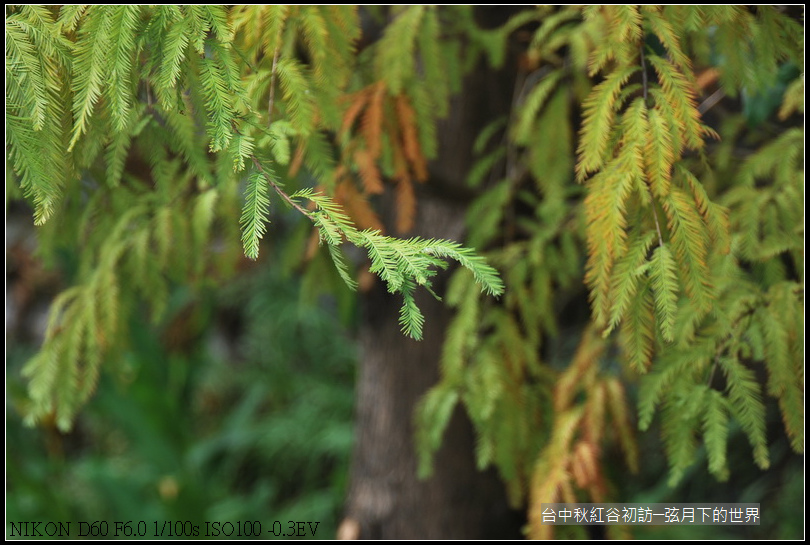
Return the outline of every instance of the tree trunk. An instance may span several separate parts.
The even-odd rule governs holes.
[[[473,429],[462,409],[457,407],[435,459],[433,478],[422,481],[418,479],[414,440],[413,416],[416,403],[438,380],[438,363],[445,332],[452,314],[444,303],[435,300],[423,290],[419,290],[417,301],[425,316],[424,340],[417,342],[401,334],[398,318],[401,302],[379,283],[365,295],[360,341],[362,351],[357,390],[357,427],[346,516],[337,537],[383,539],[446,539],[519,538],[526,518],[508,508],[503,485],[494,471],[480,472],[475,467]],[[514,78],[480,69],[464,82],[464,93],[453,101],[449,118],[439,127],[440,148],[439,159],[431,165],[431,179],[419,196],[415,235],[463,240],[464,218],[470,196],[464,178],[472,162],[472,143],[484,123],[508,111]],[[445,275],[437,278],[437,294],[444,291]]]

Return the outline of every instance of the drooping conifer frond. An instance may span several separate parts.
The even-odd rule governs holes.
[[[141,26],[140,6],[125,6],[112,15],[110,41],[112,48],[108,53],[108,61],[110,65],[109,77],[104,88],[106,98],[109,102],[111,117],[116,131],[124,132],[133,103],[134,92],[132,79],[136,49],[137,36]]]
[[[770,144],[743,161],[730,161],[732,143],[715,159],[705,137],[738,138],[711,116],[705,118],[708,77],[719,72],[724,92],[734,97],[744,85],[751,89],[771,86],[779,68],[802,41],[783,42],[796,29],[794,20],[771,8],[656,6],[600,6],[560,8],[541,6],[522,12],[503,27],[526,43],[524,85],[520,78],[501,147],[485,147],[502,128],[496,123],[482,133],[476,150],[482,157],[469,174],[474,185],[492,184],[470,210],[471,239],[493,248],[490,254],[505,272],[506,297],[496,308],[478,299],[457,297],[457,321],[451,324],[443,357],[442,392],[454,388],[477,429],[479,459],[497,466],[504,478],[515,478],[515,453],[536,463],[530,494],[530,511],[539,515],[538,497],[551,502],[581,489],[593,498],[599,493],[590,443],[570,434],[582,421],[582,437],[591,435],[607,387],[587,387],[579,409],[549,422],[528,403],[518,409],[520,422],[533,422],[548,439],[533,450],[501,450],[486,420],[487,408],[523,398],[494,386],[487,395],[459,387],[463,376],[485,362],[484,347],[504,341],[512,319],[518,317],[520,335],[536,352],[546,352],[556,332],[552,294],[581,279],[582,269],[568,270],[571,242],[586,249],[584,279],[589,291],[592,317],[608,342],[617,342],[623,362],[642,375],[638,413],[642,430],[659,417],[673,484],[685,474],[701,444],[706,446],[709,471],[720,480],[729,477],[727,443],[739,423],[754,448],[754,458],[764,463],[764,392],[777,398],[788,438],[797,450],[803,411],[799,408],[802,352],[792,341],[803,336],[781,319],[767,319],[771,286],[780,286],[802,274],[801,151],[793,139],[801,130],[781,127]],[[537,396],[551,395],[542,378],[548,362],[513,353],[504,363],[499,379],[517,369],[538,378]],[[492,32],[476,38],[492,63],[503,57]],[[581,108],[579,139],[565,133],[570,104]],[[799,294],[785,287],[775,308],[802,309]],[[785,117],[800,104],[797,78],[783,102]],[[784,49],[758,43],[762,33],[776,32]],[[593,384],[590,373],[568,375],[567,384]],[[767,385],[747,380],[753,366],[762,367]],[[535,538],[549,535],[538,521],[530,532]],[[555,440],[559,442],[556,464],[549,453]],[[579,192],[570,188],[572,179],[585,183]],[[619,442],[629,443],[631,435],[619,434]],[[530,172],[534,187],[521,177]],[[437,415],[420,415],[428,423]]]
[[[583,105],[585,118],[578,151],[579,159],[577,166],[578,177],[582,181],[590,173],[600,169],[606,162],[609,142],[611,138],[612,126],[615,115],[614,106],[622,87],[630,77],[638,69],[634,67],[628,67],[623,70],[611,73],[602,83],[597,86]]]
[[[268,220],[270,202],[269,197],[269,187],[264,175],[270,175],[266,169],[261,172],[255,171],[248,177],[245,193],[245,203],[240,223],[242,227],[242,241],[245,253],[250,259],[257,259],[259,251],[259,243],[266,229],[265,224]]]
[[[731,407],[733,413],[748,436],[754,451],[754,460],[763,470],[769,466],[769,457],[766,445],[764,413],[765,409],[761,399],[760,388],[752,372],[733,358],[728,357],[719,359],[720,365],[728,381],[729,398],[732,403]]]
[[[395,12],[394,19],[386,29],[385,34],[379,45],[376,67],[394,94],[398,94],[404,86],[405,79],[413,76],[415,68],[415,60],[414,56],[420,22],[425,12],[430,9],[424,6],[407,6]]]
[[[270,188],[281,195],[288,173],[303,167],[326,187],[334,187],[334,150],[323,131],[338,129],[340,96],[350,83],[356,55],[353,42],[360,34],[356,7],[316,7],[124,6],[63,7],[57,19],[50,8],[24,6],[7,12],[7,91],[8,149],[25,195],[34,201],[38,224],[62,209],[63,221],[81,217],[79,229],[96,258],[83,261],[84,280],[52,316],[70,326],[54,329],[42,351],[25,369],[32,382],[32,422],[55,410],[60,427],[69,427],[76,410],[91,394],[101,363],[114,343],[119,299],[146,292],[155,317],[161,315],[168,289],[164,275],[201,275],[210,226],[226,211],[241,206],[242,245],[247,256],[256,259],[270,215]],[[452,258],[471,268],[489,294],[502,291],[496,272],[468,250],[447,241],[397,240],[372,230],[358,231],[336,203],[324,195],[303,193],[319,208],[313,213],[286,199],[314,221],[342,279],[351,287],[356,285],[338,245],[346,241],[362,245],[392,290],[403,294],[402,326],[405,333],[421,338],[423,321],[413,296],[419,285],[430,289],[430,278]],[[382,78],[364,112],[365,147],[372,155],[358,162],[371,190],[380,187],[381,134],[391,135],[386,154],[395,153],[400,186],[412,194],[411,179],[426,179],[425,145],[417,116],[427,120],[425,104],[402,94],[389,96]],[[100,188],[80,214],[75,208],[82,199],[60,203],[62,188],[81,174]],[[106,238],[96,228],[104,201],[114,210],[127,210]],[[410,35],[415,48],[417,35],[436,36],[439,22],[432,12],[423,31],[402,22],[396,30]],[[409,70],[388,74],[397,85],[421,85],[412,59]],[[41,240],[52,248],[71,240],[51,227]],[[440,57],[431,58],[430,77],[449,82]],[[272,23],[257,35],[244,32],[256,14]],[[359,210],[365,196],[344,190],[351,210]],[[116,278],[132,270],[138,281],[124,287]],[[248,164],[243,203],[235,187]],[[300,37],[309,57],[301,60],[293,47]],[[420,39],[424,55],[433,50],[429,40]],[[97,170],[94,162],[103,154],[104,168]],[[128,170],[143,159],[143,170]],[[434,99],[429,107],[447,108]],[[257,153],[273,160],[258,162]]]
[[[235,113],[233,106],[233,89],[229,88],[227,76],[219,53],[216,57],[200,59],[200,80],[207,108],[209,113],[207,127],[210,140],[210,150],[214,152],[226,149],[233,135],[233,124]]]
[[[773,6],[540,6],[524,9],[499,29],[481,29],[468,7],[407,6],[380,10],[386,23],[380,39],[357,44],[362,22],[356,6],[11,6],[6,15],[7,153],[22,194],[33,206],[44,258],[79,244],[84,248],[69,286],[54,302],[44,347],[28,362],[31,422],[53,415],[65,430],[90,395],[104,366],[124,351],[125,320],[146,302],[152,321],[160,323],[174,283],[225,278],[239,254],[258,257],[275,196],[311,221],[336,268],[316,270],[353,287],[356,262],[343,255],[342,244],[351,243],[367,254],[371,271],[403,298],[399,321],[404,333],[418,339],[431,324],[415,304],[422,287],[432,293],[437,273],[453,260],[461,264],[444,297],[456,312],[441,353],[441,378],[416,411],[420,473],[426,475],[454,409],[461,404],[476,429],[476,465],[497,467],[514,505],[529,501],[532,537],[549,536],[549,527],[539,524],[539,501],[609,498],[604,459],[612,447],[621,448],[631,469],[638,459],[624,380],[641,374],[637,415],[640,428],[660,427],[673,483],[686,472],[704,445],[710,473],[721,479],[730,475],[729,443],[740,428],[762,468],[769,463],[766,413],[772,403],[794,451],[803,451],[804,178],[803,81],[789,69],[803,65],[802,27]],[[503,272],[503,279],[473,251],[452,241],[389,237],[369,197],[392,191],[398,229],[408,231],[416,216],[415,183],[429,179],[428,161],[439,153],[437,125],[466,70],[482,59],[501,68],[514,48],[521,48],[512,113],[490,124],[475,144],[481,159],[466,175],[470,186],[482,194],[469,205],[469,241]],[[713,80],[746,107],[757,105],[759,91],[787,89],[768,114],[764,141],[730,100],[712,111]],[[587,292],[593,321],[588,325],[559,322],[561,311],[581,307]],[[567,338],[580,338],[573,358],[565,346]],[[210,254],[213,236],[221,253]]]
[[[675,261],[667,245],[658,247],[654,252],[650,262],[649,272],[659,326],[664,340],[671,342],[674,340],[673,331],[677,301],[678,286],[677,282]]]
[[[412,238],[405,240],[382,235],[379,231],[369,230],[358,231],[350,220],[332,200],[311,190],[302,190],[288,197],[290,204],[294,204],[299,199],[309,199],[319,208],[315,214],[306,213],[318,227],[322,242],[337,248],[344,240],[367,250],[371,265],[369,271],[379,276],[387,285],[389,292],[402,294],[404,300],[399,319],[404,333],[417,340],[421,339],[424,318],[415,303],[414,292],[419,285],[431,291],[431,279],[439,269],[447,268],[446,258],[453,259],[472,273],[475,280],[487,294],[498,296],[503,293],[504,287],[496,271],[470,249],[449,241],[443,240]],[[354,288],[355,282],[349,279],[345,264],[336,249],[329,248],[333,259],[338,256],[335,264],[348,286]]]
[[[90,6],[87,11],[86,23],[80,28],[76,46],[74,73],[72,84],[72,90],[74,94],[73,111],[75,122],[70,144],[71,148],[76,144],[79,138],[86,130],[89,119],[97,102],[100,97],[107,72],[107,56],[112,46],[110,32],[115,8],[108,6]]]
[[[307,135],[312,132],[315,121],[315,111],[311,102],[309,84],[305,76],[303,67],[297,61],[290,59],[281,59],[276,67],[278,77],[283,96],[287,102],[288,108],[287,113],[293,125],[297,127],[300,134]]]
[[[33,201],[35,210],[35,224],[41,225],[54,213],[64,187],[71,178],[73,169],[72,158],[62,151],[68,130],[66,119],[69,110],[64,103],[65,80],[70,71],[69,42],[62,36],[51,12],[46,8],[20,5],[19,12],[6,13],[6,116],[7,140],[12,167],[19,176],[24,195]]]

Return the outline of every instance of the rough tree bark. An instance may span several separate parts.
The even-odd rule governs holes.
[[[415,404],[428,389],[438,381],[438,364],[445,330],[452,315],[447,307],[422,291],[417,300],[426,317],[424,340],[417,342],[403,336],[398,323],[399,301],[378,284],[364,298],[365,314],[360,336],[362,354],[358,380],[356,440],[351,469],[351,479],[345,519],[338,537],[384,539],[429,539],[520,538],[524,516],[509,509],[503,487],[494,471],[480,472],[475,467],[473,429],[463,410],[457,408],[445,435],[442,449],[436,455],[434,477],[424,481],[417,480],[417,460],[414,447],[413,415]],[[461,95],[453,100],[449,117],[439,128],[439,157],[431,166],[431,178],[419,195],[415,235],[463,240],[465,212],[471,195],[464,178],[472,162],[472,142],[484,124],[509,110],[515,76],[489,71],[482,67],[467,78]],[[438,279],[437,293],[442,293],[446,276]]]

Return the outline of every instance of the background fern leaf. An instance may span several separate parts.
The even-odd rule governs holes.
[[[379,43],[378,51],[375,61],[377,71],[382,77],[392,94],[397,95],[402,91],[406,79],[413,76],[415,63],[415,46],[422,17],[425,11],[432,8],[424,6],[408,6],[402,8],[385,30],[383,37]]]
[[[298,62],[291,59],[283,58],[277,63],[277,72],[279,81],[288,110],[287,111],[291,121],[296,127],[302,136],[308,136],[314,129],[314,109],[311,103],[309,85],[305,76],[303,67]]]

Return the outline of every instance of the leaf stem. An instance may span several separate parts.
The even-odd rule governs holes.
[[[271,71],[271,77],[268,104],[268,126],[272,125],[272,116],[274,104],[275,87],[276,79],[276,71],[281,47],[279,44],[274,51],[273,61]],[[278,41],[280,39],[281,29],[279,28],[277,39]]]
[[[643,96],[645,106],[647,105],[648,93],[648,85],[647,70],[645,58],[644,53],[644,47],[643,42],[639,47],[641,65],[642,69]]]
[[[651,197],[653,201],[652,206],[653,215],[660,247],[664,245],[660,226],[657,212],[655,208],[655,200],[651,190],[650,191]],[[649,191],[649,186],[648,189]]]
[[[265,179],[276,192],[280,196],[290,205],[308,218],[312,219],[312,214],[298,204],[283,191],[279,185],[275,183],[262,167],[255,155],[250,155],[250,157],[255,166]]]
[[[713,363],[710,374],[708,378],[707,385],[707,387],[711,387],[711,386],[715,372],[717,368],[718,364],[717,354],[716,353],[713,359]]]
[[[644,52],[644,44],[642,43],[639,47],[640,59],[642,71],[642,86],[644,103],[645,107],[647,106],[648,94],[648,82],[646,62]],[[650,193],[652,200],[652,208],[660,248],[664,245],[663,239],[657,212],[655,208],[655,198],[651,190],[648,185],[648,190]]]

